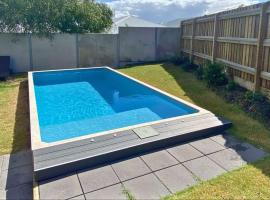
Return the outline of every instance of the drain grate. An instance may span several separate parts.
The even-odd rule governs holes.
[[[144,126],[146,127],[141,127],[133,129],[134,132],[142,139],[155,136],[159,135],[159,133],[150,126]]]

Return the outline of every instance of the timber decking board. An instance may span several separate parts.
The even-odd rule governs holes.
[[[114,137],[109,140],[104,140],[103,142],[95,143],[97,142],[92,142],[86,145],[79,146],[75,148],[70,148],[62,150],[56,151],[52,153],[43,154],[43,155],[36,157],[36,161],[39,162],[43,162],[41,161],[52,159],[56,159],[60,157],[68,156],[72,154],[75,154],[88,151],[94,151],[101,148],[106,148],[104,147],[110,146],[128,141],[133,140],[139,139],[139,137],[135,134],[131,134],[123,137]]]
[[[179,123],[182,122],[183,119],[177,119],[175,120],[162,123],[157,123],[159,124],[150,125],[154,128],[162,128],[162,127],[174,125]],[[187,117],[183,120],[186,122],[197,120],[198,118],[202,118],[215,116],[216,115],[209,113],[205,113],[207,114],[202,114],[197,116]]]
[[[215,122],[216,120],[217,119],[213,117],[211,118],[203,119],[199,119],[195,121],[188,122],[184,121],[185,122],[181,122],[178,124],[172,125],[161,128],[154,128],[161,133],[175,130],[180,129],[186,128],[192,126],[196,121],[196,125],[198,123],[203,124],[205,122]]]
[[[93,143],[91,140],[91,138],[87,138],[89,139],[85,139],[68,143],[64,144],[56,145],[56,146],[41,148],[43,149],[34,150],[34,156],[38,156],[49,153],[52,153],[56,151],[60,151],[65,149],[74,148],[79,147],[77,146],[87,145]],[[101,142],[105,140],[109,140],[113,138],[114,138],[113,134],[107,134],[109,135],[104,135],[97,137],[95,137],[95,143]],[[117,133],[118,135],[123,136],[133,134],[133,132],[132,130],[128,130],[126,131],[122,131]]]
[[[213,127],[219,126],[222,124],[220,123],[214,122],[211,124],[207,123],[205,124],[201,124],[197,126],[189,126],[185,129],[180,129],[182,128],[171,130],[169,130],[165,132],[163,132],[164,135],[169,136],[181,135],[186,134],[192,132],[199,131],[197,130],[202,130]]]
[[[110,152],[113,150],[115,151],[121,148],[131,146],[129,145],[133,145],[139,142],[139,141],[135,139],[132,140],[126,141],[123,143],[117,143],[112,146],[108,146],[97,149],[93,151],[85,151],[72,154],[67,156],[59,157],[52,159],[42,161],[35,163],[35,166],[38,168],[43,169],[41,168],[46,168],[51,165],[58,165],[60,164],[87,158],[93,157],[101,154]]]

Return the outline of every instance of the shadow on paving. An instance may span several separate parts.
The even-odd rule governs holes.
[[[12,146],[12,150],[10,155],[4,155],[1,170],[1,192],[0,199],[4,198],[8,200],[11,199],[32,199],[33,197],[32,190],[33,192],[33,174],[32,157],[32,153],[30,149],[30,126],[29,115],[28,92],[28,85],[27,80],[20,82],[17,101],[16,110],[16,116],[14,128],[13,142]]]

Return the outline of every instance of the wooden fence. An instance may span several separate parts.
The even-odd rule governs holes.
[[[244,87],[251,90],[260,90],[269,95],[270,93],[270,2],[263,3],[214,14],[186,20],[181,22],[182,31],[181,34],[181,49],[182,53],[198,64],[204,63],[207,60],[221,62],[227,66],[227,72],[234,77],[234,80]]]

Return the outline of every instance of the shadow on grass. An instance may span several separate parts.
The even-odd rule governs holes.
[[[32,153],[30,150],[30,122],[29,117],[28,94],[28,84],[27,80],[24,80],[19,83],[19,89],[18,93],[15,118],[15,122],[13,134],[13,141],[11,153],[10,155],[6,155],[5,159],[6,159],[4,168],[2,173],[3,177],[4,184],[4,188],[6,192],[5,197],[7,200],[12,199],[32,199],[33,195],[32,193],[33,181],[33,176]]]
[[[29,107],[28,86],[28,82],[29,81],[25,80],[20,83],[19,87],[17,103],[16,110],[16,115],[14,129],[13,142],[12,149],[12,153],[15,153],[21,150],[26,149],[30,149],[30,143],[31,145],[30,136],[30,128]]]
[[[250,121],[244,121],[245,118],[241,118],[240,114],[232,107],[232,110],[225,111],[226,108],[222,107],[221,101],[214,101],[223,97],[215,97],[219,95],[215,95],[213,91],[210,97],[202,93],[204,92],[207,86],[202,83],[201,85],[196,84],[196,86],[192,84],[194,80],[192,76],[189,83],[189,78],[182,79],[182,76],[179,68],[169,63],[165,63],[160,66],[172,76],[177,83],[184,91],[187,97],[193,101],[196,104],[206,109],[208,109],[216,114],[226,118],[233,121],[233,128],[229,132],[236,136],[245,141],[250,142],[254,142],[257,146],[265,148],[264,151],[253,146],[248,143],[240,141],[236,139],[229,134],[226,134],[224,138],[224,145],[229,148],[233,149],[242,159],[248,163],[252,163],[253,166],[262,171],[264,175],[270,177],[270,161],[268,144],[267,142],[257,141],[253,139],[248,140],[250,135],[242,136],[246,134],[246,128],[249,129],[253,128],[254,134],[262,134],[261,130],[257,130],[251,125],[249,126]],[[263,136],[266,140],[270,141],[270,131],[263,124],[262,126],[264,129],[265,135]],[[253,163],[257,158],[266,158],[261,161]],[[268,152],[265,154],[265,151]]]

